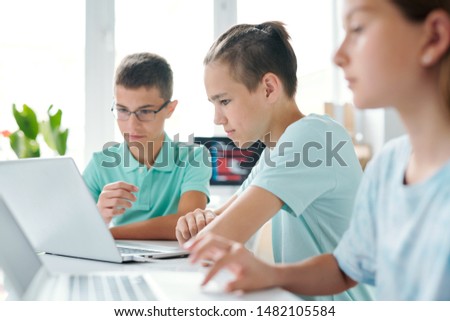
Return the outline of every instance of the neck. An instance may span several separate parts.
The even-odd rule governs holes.
[[[412,152],[406,175],[407,181],[411,183],[417,182],[426,179],[432,175],[450,160],[450,108],[443,103],[435,100],[423,100],[404,108],[397,108],[409,135],[412,147]]]
[[[305,116],[301,113],[294,100],[289,100],[280,103],[272,109],[273,113],[273,116],[271,120],[267,134],[261,139],[267,147],[274,147],[288,126],[304,117]]]
[[[129,149],[134,158],[140,163],[145,165],[148,168],[152,167],[155,162],[158,155],[163,145],[164,141],[164,132],[163,134],[151,141],[149,141],[145,144],[132,144],[134,143],[129,144]]]

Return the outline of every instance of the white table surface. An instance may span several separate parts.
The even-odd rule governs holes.
[[[156,262],[144,263],[133,262],[127,263],[113,263],[83,259],[73,258],[46,254],[42,254],[40,257],[48,270],[54,273],[67,273],[74,274],[122,272],[126,272],[144,274],[151,276],[159,275],[164,276],[168,273],[177,272],[172,275],[182,287],[192,287],[191,292],[196,299],[207,300],[240,300],[244,301],[248,300],[255,301],[286,301],[297,300],[299,298],[288,292],[281,289],[271,289],[245,294],[235,295],[231,296],[227,294],[224,298],[216,295],[206,296],[203,294],[197,295],[199,284],[192,285],[187,279],[191,276],[198,279],[198,274],[189,272],[204,272],[205,268],[198,265],[192,265],[187,258],[183,258],[163,259]],[[139,241],[140,244],[154,244],[166,246],[176,245],[176,241]],[[174,300],[184,300],[180,293]],[[175,284],[173,280],[167,283],[169,288]],[[188,302],[189,298],[184,299]]]

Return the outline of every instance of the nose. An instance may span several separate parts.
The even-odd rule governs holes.
[[[342,68],[348,63],[348,57],[346,53],[345,52],[345,40],[344,40],[339,47],[335,53],[333,58],[333,62],[338,66]]]
[[[337,66],[342,67],[343,67],[344,63],[344,60],[341,52],[341,48],[337,48],[339,49],[335,52],[333,59],[333,61]]]
[[[351,47],[351,43],[349,34],[346,34],[344,39],[342,41],[335,53],[333,58],[333,62],[338,66],[342,68],[343,68],[348,64],[350,60],[349,55],[349,48]]]
[[[132,113],[131,115],[130,113],[129,120],[128,118],[127,122],[130,128],[135,128],[139,126],[141,122],[138,118],[136,114]]]
[[[227,122],[226,118],[221,109],[219,106],[215,106],[214,123],[217,125],[223,125]]]

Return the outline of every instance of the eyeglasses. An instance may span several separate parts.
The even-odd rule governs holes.
[[[168,100],[162,104],[157,110],[153,110],[148,108],[143,108],[133,112],[130,111],[125,108],[116,106],[116,102],[114,100],[112,105],[111,110],[114,116],[117,120],[121,120],[125,121],[129,119],[132,113],[136,116],[138,120],[143,121],[153,121],[155,118],[157,113],[158,113],[171,102]]]

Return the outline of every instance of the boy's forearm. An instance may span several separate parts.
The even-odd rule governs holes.
[[[170,215],[154,218],[143,221],[110,228],[111,233],[115,239],[124,239],[147,240],[176,240],[175,229],[177,221],[180,215],[172,214]]]
[[[283,205],[282,201],[270,192],[258,187],[251,186],[242,194],[229,204],[222,214],[217,217],[214,221],[205,228],[205,233],[210,232],[238,242],[244,243],[262,226],[276,214]]]
[[[133,223],[111,228],[110,231],[115,239],[128,239],[151,240],[176,240],[176,227],[178,219],[187,213],[199,208],[206,208],[207,198],[204,193],[197,191],[187,191],[182,195],[178,205],[178,209],[177,213],[170,214],[145,220],[140,222]]]
[[[222,213],[236,200],[237,196],[235,195],[234,195],[227,200],[225,204],[224,204],[220,207],[213,210],[212,210],[216,215],[220,215]]]
[[[278,265],[274,268],[277,278],[277,284],[283,288],[291,292],[309,296],[326,295],[330,295],[340,293],[356,285],[357,283],[344,274],[340,269],[336,260],[332,254],[324,254],[301,262],[296,264]]]

